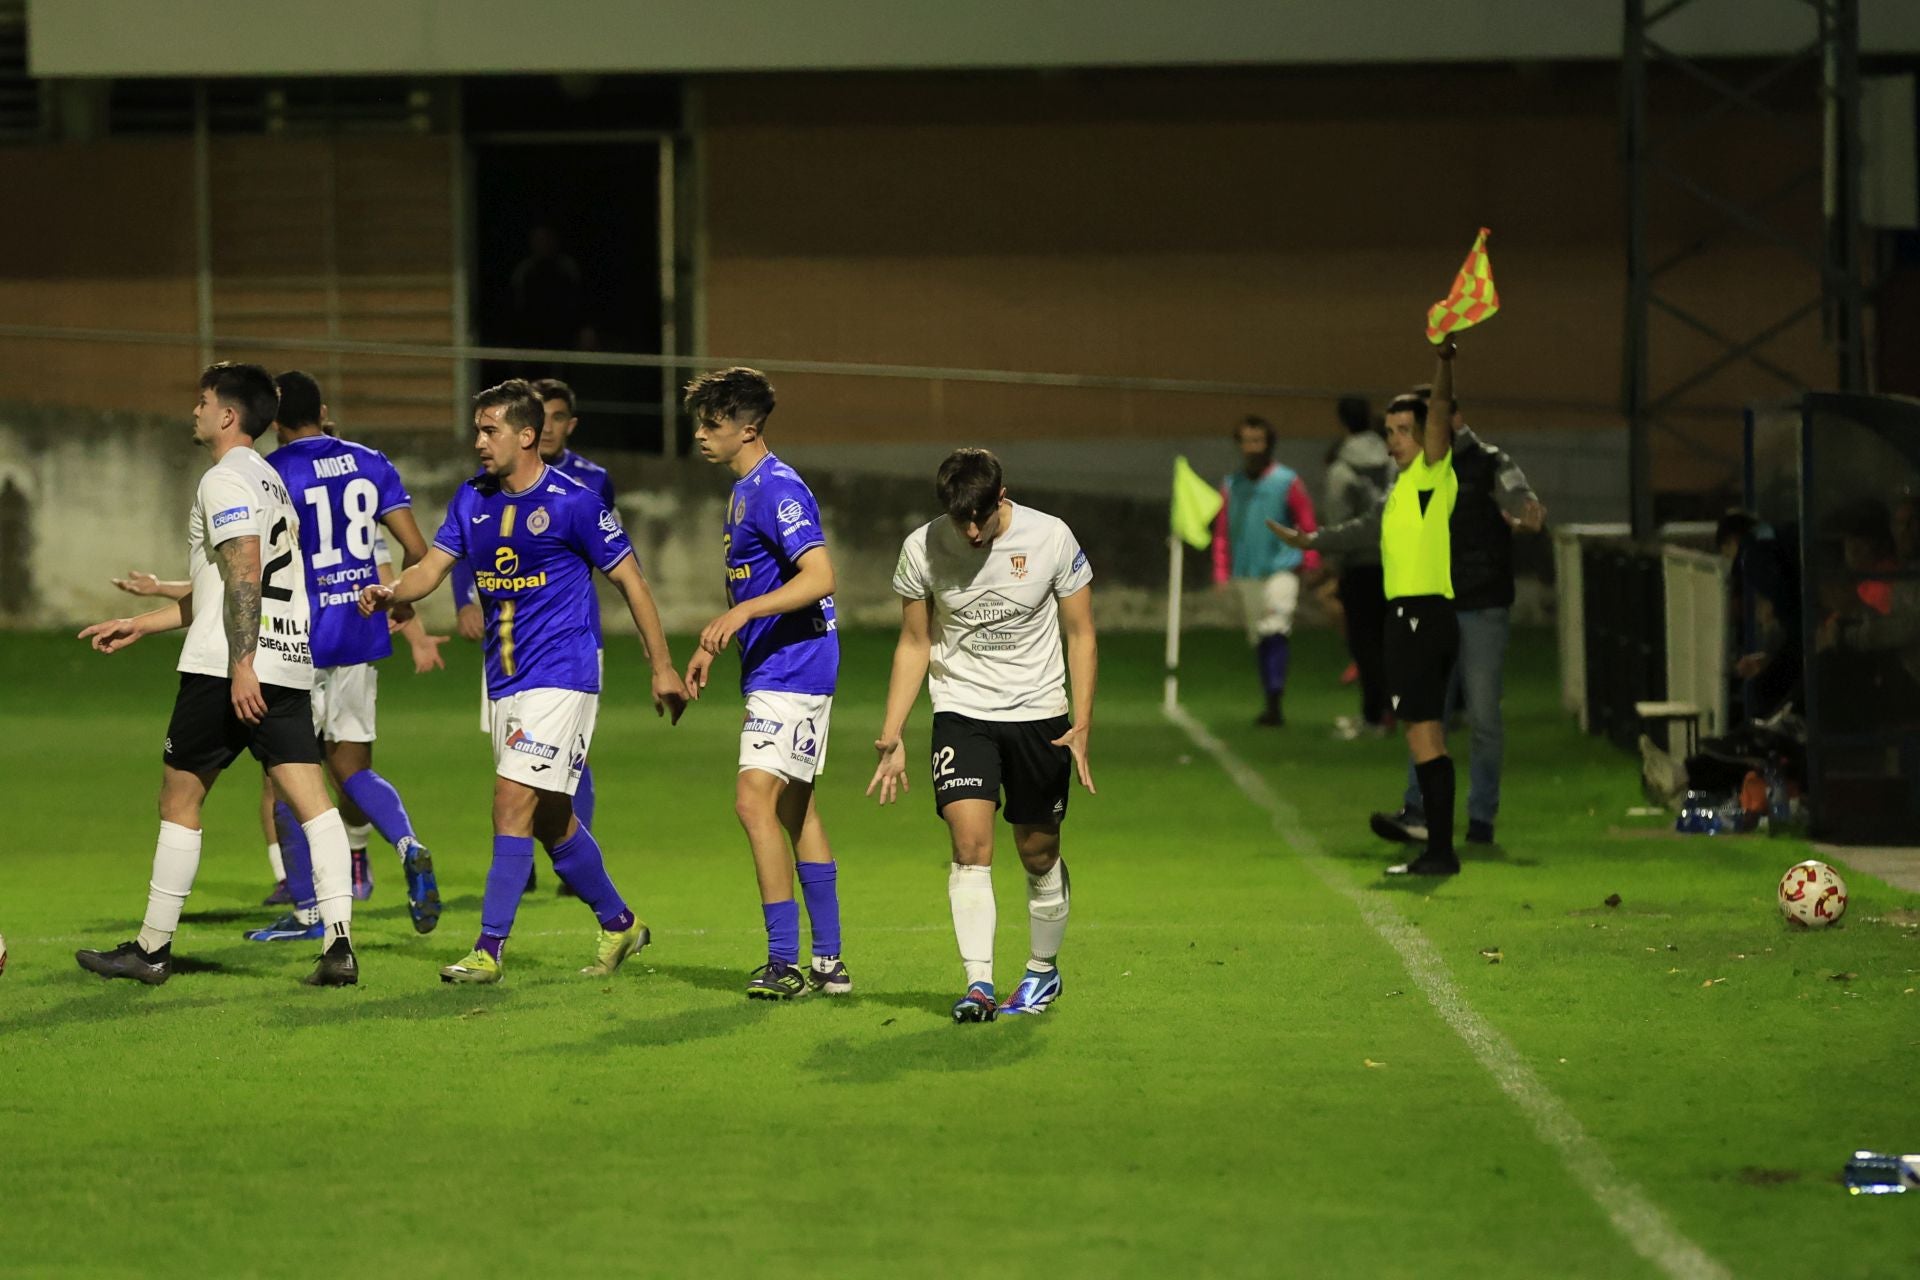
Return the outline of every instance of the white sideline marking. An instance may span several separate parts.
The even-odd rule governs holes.
[[[1369,925],[1398,953],[1411,977],[1447,1025],[1465,1042],[1477,1060],[1527,1117],[1539,1138],[1559,1154],[1565,1166],[1633,1249],[1676,1280],[1731,1280],[1726,1268],[1676,1229],[1646,1194],[1616,1170],[1605,1152],[1498,1029],[1471,1007],[1452,980],[1443,957],[1423,934],[1407,923],[1391,905],[1357,888],[1305,829],[1296,810],[1271,789],[1261,777],[1183,707],[1165,707],[1165,715],[1213,759],[1252,802],[1268,812],[1278,833],[1324,883],[1352,903]]]

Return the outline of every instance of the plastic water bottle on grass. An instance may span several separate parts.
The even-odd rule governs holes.
[[[1850,1194],[1878,1194],[1901,1193],[1920,1188],[1920,1154],[1896,1155],[1857,1150],[1845,1168],[1844,1180]]]

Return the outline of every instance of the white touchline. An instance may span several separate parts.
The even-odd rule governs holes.
[[[1269,813],[1275,828],[1312,872],[1358,909],[1363,918],[1400,956],[1410,976],[1447,1025],[1465,1042],[1477,1060],[1528,1118],[1539,1138],[1558,1153],[1571,1175],[1594,1200],[1631,1247],[1670,1276],[1687,1280],[1730,1280],[1730,1271],[1676,1229],[1646,1194],[1620,1173],[1602,1148],[1536,1074],[1512,1043],[1464,999],[1434,945],[1387,903],[1360,890],[1320,848],[1295,811],[1259,775],[1182,706],[1165,708],[1166,716],[1214,760],[1252,802]]]

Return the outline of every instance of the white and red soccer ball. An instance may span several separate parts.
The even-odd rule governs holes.
[[[1808,860],[1791,867],[1782,878],[1778,887],[1778,905],[1789,921],[1811,928],[1820,928],[1834,923],[1844,914],[1848,899],[1847,886],[1832,866],[1816,860]]]

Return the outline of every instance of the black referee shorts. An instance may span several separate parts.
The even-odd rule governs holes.
[[[266,684],[260,686],[268,710],[261,723],[249,725],[236,715],[231,704],[231,680],[199,673],[182,673],[163,754],[166,765],[198,774],[222,772],[246,749],[267,768],[289,763],[322,763],[322,748],[314,728],[310,691]]]
[[[1459,630],[1453,601],[1439,595],[1394,598],[1387,601],[1384,641],[1384,662],[1389,708],[1402,724],[1445,720],[1446,716],[1446,689],[1459,652]]]
[[[1042,826],[1061,823],[1067,810],[1072,758],[1069,749],[1052,744],[1072,727],[1067,715],[1032,721],[989,721],[947,712],[935,713],[932,731],[932,775],[937,810],[958,799],[987,799],[999,806],[1002,788],[1005,792],[1004,819],[1012,824]]]

